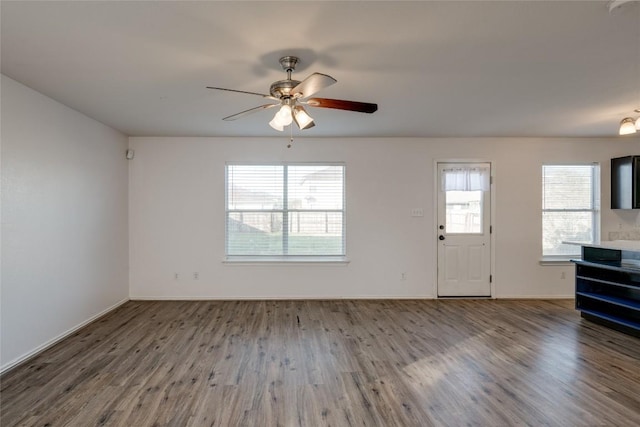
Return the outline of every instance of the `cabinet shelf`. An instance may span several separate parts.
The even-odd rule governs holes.
[[[575,285],[576,309],[580,311],[583,318],[635,336],[640,336],[640,269],[621,265],[622,253],[616,249],[609,249],[587,250],[583,247],[583,260],[574,260],[576,267]]]
[[[604,295],[586,292],[576,292],[576,295],[579,296],[596,300],[616,305],[634,310],[640,310],[640,301],[635,301],[630,299],[624,298],[620,298],[608,295]]]
[[[582,267],[581,269],[585,269],[594,268],[600,270],[610,270],[616,272],[624,273],[632,275],[640,275],[640,270],[639,268],[623,265],[619,262],[597,262],[582,260],[571,260],[575,263]]]
[[[586,276],[576,276],[576,279],[581,279],[586,281],[608,285],[630,289],[636,289],[640,290],[640,284],[636,285],[632,285],[621,283],[614,282],[600,279],[593,278]]]
[[[582,313],[588,316],[599,318],[604,320],[610,322],[629,328],[640,331],[640,324],[628,320],[624,318],[618,317],[611,314],[595,310],[581,310]]]

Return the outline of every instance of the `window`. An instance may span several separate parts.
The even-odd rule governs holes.
[[[341,257],[345,256],[344,227],[345,212],[344,205],[345,170],[344,164],[274,164],[264,165],[230,164],[226,165],[226,254],[229,259],[256,258],[281,259],[320,257]]]
[[[598,240],[599,232],[599,166],[594,164],[587,165],[544,165],[542,170],[543,184],[542,222],[543,226],[543,257],[549,257],[566,258],[580,254],[580,246],[563,244],[562,241],[571,241],[592,242]]]
[[[483,192],[490,190],[490,166],[488,165],[448,166],[443,168],[441,174],[441,184],[445,199],[445,230],[447,234],[483,234]]]

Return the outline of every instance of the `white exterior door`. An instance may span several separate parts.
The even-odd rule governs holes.
[[[490,179],[491,169],[490,163],[438,163],[438,193],[437,210],[438,224],[437,237],[438,251],[437,293],[439,297],[491,297],[491,239],[490,235],[491,227],[491,183]]]

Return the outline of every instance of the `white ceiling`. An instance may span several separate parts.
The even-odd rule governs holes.
[[[265,103],[256,96],[207,90],[204,86],[219,86],[267,94],[271,83],[286,77],[277,60],[284,55],[297,55],[302,59],[294,78],[301,80],[314,71],[332,75],[338,82],[315,96],[379,103],[379,110],[372,115],[336,110],[308,108],[317,125],[301,135],[321,137],[351,136],[480,137],[523,136],[616,136],[619,121],[640,106],[640,3],[631,1],[610,12],[607,1],[597,1],[429,2],[425,1],[189,2],[53,2],[1,1],[1,73],[131,136],[280,136],[267,124],[275,110],[262,111],[236,121],[221,121],[222,117]]]

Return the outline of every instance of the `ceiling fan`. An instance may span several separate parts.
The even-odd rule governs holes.
[[[206,87],[211,89],[235,92],[259,96],[276,102],[263,105],[246,110],[223,118],[223,120],[231,121],[262,110],[280,106],[279,110],[269,124],[273,128],[279,131],[283,131],[285,126],[290,125],[293,121],[302,130],[311,128],[315,125],[314,121],[307,113],[303,105],[314,107],[338,109],[366,113],[372,113],[377,111],[377,104],[344,100],[321,98],[308,98],[319,91],[337,82],[334,78],[326,74],[314,73],[301,81],[291,79],[291,75],[299,61],[299,57],[291,56],[283,56],[279,61],[287,76],[286,80],[279,80],[270,85],[270,95],[258,93],[218,87]]]

